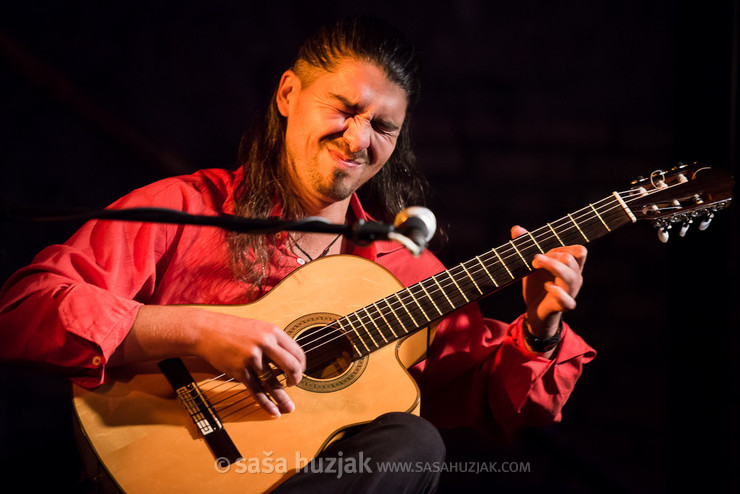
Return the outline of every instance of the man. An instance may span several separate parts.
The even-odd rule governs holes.
[[[0,320],[6,345],[1,350],[3,358],[24,358],[75,370],[77,383],[93,387],[106,380],[106,369],[142,361],[194,355],[204,359],[217,369],[247,384],[262,409],[277,417],[296,408],[284,386],[266,377],[270,364],[285,373],[287,388],[299,382],[307,366],[304,350],[280,328],[267,321],[245,319],[177,304],[242,304],[257,299],[298,267],[317,258],[342,253],[364,256],[388,268],[407,286],[444,269],[429,251],[417,259],[389,241],[360,247],[346,239],[324,234],[230,235],[213,228],[117,222],[89,222],[63,246],[51,246],[9,280],[2,293]],[[264,121],[243,141],[242,166],[238,171],[206,170],[190,176],[164,180],[123,197],[112,208],[147,206],[174,208],[196,214],[231,214],[292,219],[317,216],[336,224],[370,218],[364,207],[378,219],[387,220],[404,207],[420,200],[422,185],[409,144],[409,117],[419,89],[413,47],[384,24],[366,19],[347,19],[320,30],[302,46],[295,63],[282,76]],[[482,319],[477,306],[471,304],[440,323],[428,359],[412,369],[422,391],[422,414],[439,427],[473,426],[495,437],[510,434],[520,426],[558,421],[562,407],[593,350],[561,322],[561,313],[574,308],[587,251],[581,246],[565,246],[537,256],[523,288],[527,312],[511,325]],[[444,449],[429,422],[404,414],[389,414],[331,446],[334,451],[363,451],[377,459],[442,461]],[[411,491],[433,490],[437,475],[399,475],[359,480],[346,475],[349,489],[405,488]],[[300,489],[325,480],[301,473],[281,487]],[[515,226],[513,237],[526,232]],[[333,477],[332,485],[348,489]],[[356,192],[365,193],[362,205]]]

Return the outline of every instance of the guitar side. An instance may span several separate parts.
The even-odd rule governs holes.
[[[219,472],[213,455],[164,376],[154,364],[125,369],[111,383],[91,391],[74,386],[74,406],[83,433],[107,471],[121,489],[128,492],[149,492],[174,489],[181,492],[212,490],[220,492],[262,492],[273,488],[307,462],[347,427],[368,422],[384,412],[397,411],[418,413],[420,391],[405,369],[422,357],[426,349],[426,331],[420,331],[396,344],[390,344],[362,359],[362,368],[330,382],[329,390],[314,391],[296,386],[286,389],[296,406],[296,411],[274,419],[254,404],[244,403],[238,413],[230,413],[222,418],[224,427],[244,458],[226,472]],[[313,313],[343,315],[404,288],[393,275],[374,262],[351,256],[333,256],[302,266],[256,303],[238,306],[198,306],[205,309],[268,321],[285,328],[311,320]],[[206,390],[217,385],[219,381],[210,382],[214,371],[198,359],[184,359],[194,378]]]

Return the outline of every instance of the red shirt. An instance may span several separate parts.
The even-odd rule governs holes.
[[[77,383],[93,387],[105,381],[106,362],[129,332],[141,304],[245,304],[254,294],[246,283],[234,279],[230,268],[228,247],[223,230],[211,227],[117,221],[92,221],[85,224],[66,244],[46,247],[31,264],[15,273],[7,282],[0,296],[1,358],[29,360],[72,369]],[[427,359],[411,369],[422,391],[422,414],[440,427],[473,426],[490,433],[511,432],[526,424],[541,424],[560,420],[561,410],[582,371],[582,365],[595,357],[595,352],[566,325],[559,348],[551,361],[528,352],[521,340],[521,317],[510,325],[483,318],[474,302],[440,322]],[[110,208],[163,207],[200,215],[233,214],[233,193],[241,173],[215,169],[163,180],[135,191],[114,203]],[[367,247],[357,247],[352,254],[368,258],[389,269],[406,287],[445,269],[438,259],[427,250],[417,259],[395,242],[377,242]],[[272,271],[262,287],[266,292],[302,263],[282,238],[272,256]],[[350,203],[356,219],[369,219],[355,195]]]

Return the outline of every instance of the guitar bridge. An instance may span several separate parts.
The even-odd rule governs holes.
[[[180,358],[175,358],[162,361],[157,364],[177,394],[178,398],[184,407],[214,455],[219,462],[226,461],[230,464],[242,458],[241,455],[228,434],[210,403]]]

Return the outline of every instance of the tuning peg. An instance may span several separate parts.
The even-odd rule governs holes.
[[[688,220],[682,224],[682,226],[679,232],[679,237],[684,237],[693,221],[692,220]]]
[[[699,226],[699,230],[702,231],[706,230],[709,226],[712,220],[714,215],[713,214],[709,214],[705,219],[703,219]]]
[[[668,229],[669,231],[670,227],[660,227],[658,230],[658,236],[659,240],[663,243],[667,243],[669,239],[669,234]]]

